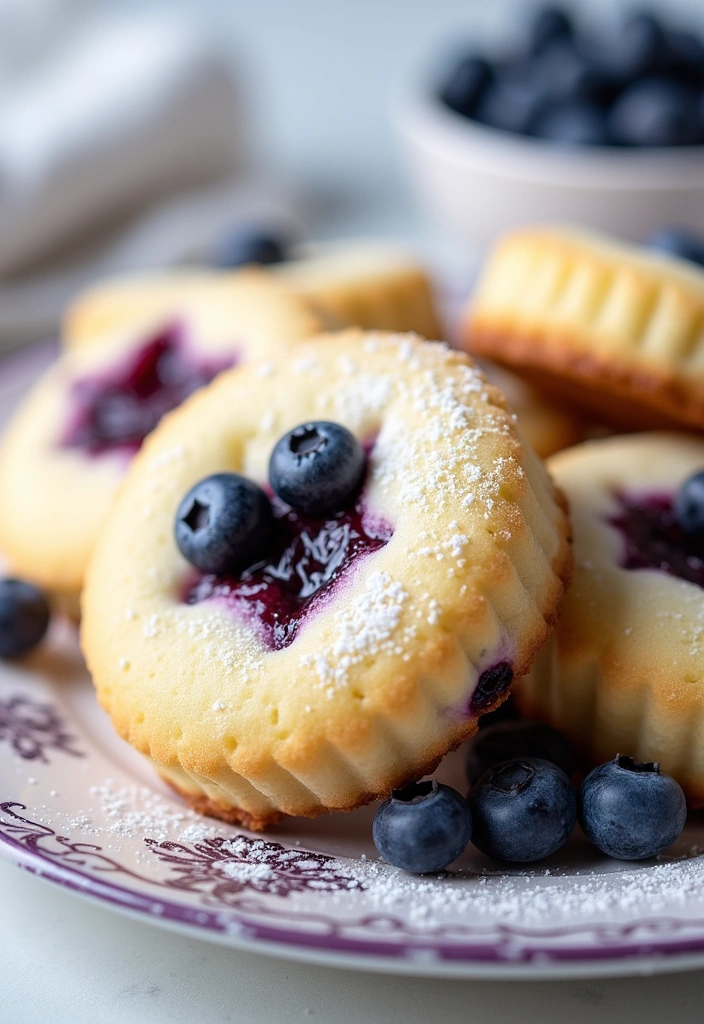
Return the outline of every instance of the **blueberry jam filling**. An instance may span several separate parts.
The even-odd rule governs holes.
[[[620,494],[615,496],[619,506],[618,512],[607,521],[622,533],[624,544],[621,565],[627,569],[655,569],[704,587],[704,550],[701,544],[687,535],[677,521],[674,510],[672,495],[650,495],[646,497],[636,497]]]
[[[471,699],[470,710],[473,714],[482,712],[493,705],[510,688],[513,678],[513,669],[510,663],[506,661],[502,661],[482,672],[480,676],[476,687]]]
[[[197,358],[186,348],[179,325],[170,325],[126,359],[106,372],[76,380],[71,387],[70,396],[72,411],[71,420],[60,442],[61,447],[79,449],[91,455],[99,455],[118,450],[133,455],[165,414],[182,403],[191,393],[210,382],[221,371],[235,364],[237,360],[234,353],[222,358],[205,360]]]
[[[320,518],[305,517],[274,497],[272,502],[275,522],[267,557],[237,575],[205,574],[189,584],[185,597],[187,603],[194,604],[211,599],[225,600],[239,615],[258,624],[263,641],[270,650],[280,650],[292,644],[303,621],[319,603],[327,597],[336,583],[349,573],[351,566],[361,557],[383,547],[391,538],[393,530],[386,522],[369,520],[360,501],[350,510]]]

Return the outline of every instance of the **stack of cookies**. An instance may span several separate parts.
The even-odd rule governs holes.
[[[599,764],[621,750],[642,761],[656,761],[682,785],[692,805],[704,805],[704,477],[704,272],[698,264],[670,252],[644,250],[576,230],[538,228],[514,233],[500,241],[489,256],[463,323],[463,340],[470,353],[491,359],[537,386],[545,396],[570,407],[594,435],[605,435],[556,454],[546,463],[556,483],[568,499],[574,534],[575,570],[554,635],[532,669],[514,690],[521,711],[559,727],[588,762]]]
[[[81,621],[82,642],[99,697],[118,729],[195,808],[255,828],[265,828],[284,814],[308,815],[353,808],[433,770],[445,753],[475,733],[479,717],[499,705],[548,639],[571,567],[569,528],[562,498],[516,424],[503,395],[464,354],[419,336],[440,336],[427,278],[414,262],[378,250],[340,252],[275,268],[174,274],[107,283],[78,298],[65,318],[63,354],[25,400],[4,438],[0,460],[0,544],[18,575],[48,592]]]
[[[428,281],[416,263],[379,250],[336,253],[275,268],[165,274],[101,284],[77,299],[65,318],[63,353],[16,413],[0,451],[0,545],[18,576],[46,591],[81,624],[83,648],[101,701],[117,729],[197,810],[262,829],[282,817],[352,809],[431,772],[446,753],[476,733],[479,719],[514,693],[521,710],[563,729],[585,761],[599,762],[619,751],[663,763],[695,803],[704,803],[704,697],[704,477],[704,289],[704,273],[677,257],[645,253],[573,231],[540,229],[512,235],[494,247],[462,322],[462,345],[485,364],[430,338],[441,336]]]

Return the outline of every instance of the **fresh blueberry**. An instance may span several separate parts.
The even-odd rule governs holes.
[[[605,113],[595,104],[584,101],[572,101],[548,106],[543,112],[538,115],[532,127],[532,134],[562,146],[608,145],[609,141]]]
[[[658,763],[638,763],[629,757],[618,755],[615,759],[594,769],[585,779],[579,792],[579,820],[585,835],[598,849],[609,856],[624,860],[635,860],[653,857],[664,851],[678,837],[684,826],[686,818],[686,802],[682,789],[674,779],[661,772]]]
[[[562,734],[547,724],[529,720],[517,720],[497,723],[479,731],[468,744],[466,756],[466,772],[470,786],[487,770],[501,763],[521,758],[537,758],[549,761],[559,767],[570,777],[573,770],[573,758],[570,745]]]
[[[573,34],[573,28],[571,20],[563,9],[556,7],[545,7],[537,13],[529,32],[530,50],[534,53],[539,53],[549,44],[558,39],[570,39]]]
[[[668,48],[665,30],[653,16],[644,12],[635,12],[625,17],[608,34],[599,36],[587,36],[579,42],[581,51],[612,86],[611,100],[618,93],[638,80],[648,76],[668,73]]]
[[[625,80],[633,79],[657,72],[661,69],[666,59],[667,43],[665,30],[658,20],[649,12],[634,12],[624,19],[613,40],[612,49],[617,67]]]
[[[432,780],[408,785],[402,789],[393,791],[391,797],[379,806],[373,822],[373,840],[379,852],[388,863],[413,873],[422,874],[441,871],[454,861],[466,848],[472,833],[472,818],[466,801],[456,790]]]
[[[656,232],[645,243],[646,247],[651,249],[704,265],[704,238],[683,229],[675,227],[667,227]]]
[[[671,30],[666,33],[666,67],[669,76],[676,78],[695,86],[704,86],[704,43],[694,34],[682,31]]]
[[[524,134],[528,132],[530,127],[546,98],[545,82],[539,80],[535,66],[529,61],[512,61],[504,64],[497,70],[493,80],[484,89],[474,112],[475,119],[491,127],[514,133]]]
[[[484,853],[496,859],[512,862],[531,862],[550,856],[568,840],[576,819],[576,797],[569,779],[563,770],[545,759],[527,758],[507,762],[488,769],[471,788],[467,797],[473,821],[472,842]]]
[[[704,469],[692,475],[681,485],[674,499],[673,508],[676,520],[681,529],[690,541],[699,542],[704,541]]]
[[[691,89],[681,83],[659,78],[647,78],[639,81],[627,88],[615,102],[609,113],[608,120],[609,133],[615,142],[622,145],[655,147],[691,145],[702,142],[703,132],[696,101],[696,96]]]
[[[0,657],[11,658],[27,653],[41,641],[47,630],[50,617],[50,610],[44,594],[34,585],[18,579],[0,579]]]
[[[267,230],[254,227],[240,229],[224,237],[216,248],[211,262],[218,268],[235,268],[250,264],[269,265],[284,261],[287,257],[287,244],[282,238]]]
[[[291,507],[307,515],[318,516],[343,511],[358,491],[365,473],[366,459],[362,446],[352,433],[340,424],[324,421],[304,423],[290,431],[278,441],[271,455],[269,466],[269,481],[274,492]]]
[[[193,486],[181,501],[177,512],[175,524],[175,539],[181,554],[193,565],[203,572],[217,574],[234,573],[256,562],[263,551],[272,533],[273,513],[269,499],[262,489],[244,477],[231,473],[220,473],[206,477]]]
[[[545,103],[549,105],[574,100],[593,101],[601,99],[605,83],[604,72],[599,66],[578,50],[570,40],[557,40],[546,47],[543,53],[532,62],[536,85],[542,92]]]
[[[440,93],[440,99],[449,108],[466,117],[472,117],[482,92],[492,77],[492,69],[488,62],[480,57],[469,55],[461,59],[456,65],[447,79]]]

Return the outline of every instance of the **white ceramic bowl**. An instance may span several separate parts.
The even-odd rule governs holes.
[[[570,149],[492,129],[464,118],[447,109],[434,97],[428,81],[419,76],[399,84],[392,92],[390,107],[393,124],[400,138],[411,182],[421,206],[438,227],[473,245],[484,245],[501,232],[522,224],[542,222],[571,222],[602,230],[633,241],[642,241],[652,231],[670,224],[704,232],[704,146],[665,149],[627,150],[598,147]]]

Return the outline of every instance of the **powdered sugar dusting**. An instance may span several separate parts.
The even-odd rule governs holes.
[[[451,368],[444,366],[442,374],[431,368],[419,369],[408,390],[407,401],[421,423],[411,431],[404,418],[385,426],[378,440],[376,458],[378,470],[376,478],[383,491],[395,490],[401,504],[430,505],[442,509],[450,505],[459,509],[468,508],[477,500],[483,502],[485,512],[492,508],[507,472],[519,472],[518,464],[505,456],[488,461],[485,442],[493,435],[506,437],[510,429],[508,417],[502,411],[485,406],[478,410],[473,403],[485,396],[486,381],[477,369],[462,363],[454,363]],[[399,346],[400,357],[408,362],[415,350],[405,342]]]
[[[238,677],[244,680],[261,669],[266,651],[258,637],[249,627],[234,620],[227,609],[211,607],[204,603],[195,605],[183,605],[178,608],[174,617],[173,627],[177,633],[198,641],[199,656],[210,661],[215,661],[229,671],[236,669]]]
[[[380,414],[388,404],[395,390],[403,390],[403,382],[395,379],[389,374],[359,372],[354,376],[344,381],[344,385],[334,389],[333,398],[335,414],[342,417],[347,423],[354,425],[363,422],[365,418],[371,414]]]
[[[450,926],[535,928],[554,927],[576,921],[603,921],[606,925],[659,913],[686,912],[690,906],[701,902],[704,891],[704,857],[700,848],[694,845],[673,859],[663,856],[657,863],[614,868],[614,862],[595,857],[593,867],[570,867],[570,857],[547,867],[516,869],[490,864],[470,849],[465,857],[471,864],[458,871],[438,876],[414,876],[389,866],[375,857],[336,858],[329,867],[358,883],[324,898],[348,906],[353,899],[356,912],[362,906],[372,912],[398,915],[420,933]],[[71,831],[120,840],[150,838],[160,842],[200,843],[223,835],[224,826],[165,800],[161,795],[141,785],[120,786],[110,777],[89,790],[97,804],[77,814],[67,824]],[[266,839],[254,840],[234,834],[221,844],[224,852],[242,860],[220,860],[217,868],[236,881],[265,881],[271,877]],[[302,851],[294,849],[279,858],[301,859]],[[310,889],[295,899],[310,899]],[[145,848],[140,859],[149,859],[150,853]],[[263,855],[257,856],[258,844]]]
[[[343,863],[345,871],[357,879],[364,888],[364,901],[375,911],[401,914],[413,925],[423,930],[430,930],[454,921],[476,926],[497,924],[516,927],[558,926],[573,920],[613,922],[638,916],[687,908],[693,899],[700,901],[704,890],[704,857],[700,848],[694,847],[680,858],[621,870],[578,873],[559,867],[519,871],[503,870],[499,867],[436,877],[415,877],[376,860],[361,859]]]
[[[270,879],[275,877],[275,871],[265,863],[250,863],[238,861],[230,861],[224,860],[218,863],[218,867],[226,876],[238,881],[260,881]]]
[[[145,786],[137,785],[120,786],[110,777],[101,783],[91,786],[89,792],[96,800],[96,806],[82,810],[69,824],[73,829],[79,827],[85,834],[93,836],[111,836],[124,839],[148,836],[158,840],[198,841],[218,834],[217,826],[186,808],[180,808],[168,803],[161,795]]]
[[[348,607],[338,618],[335,638],[332,646],[315,655],[307,655],[302,658],[303,666],[314,667],[318,675],[321,685],[347,685],[349,669],[368,658],[384,653],[394,653],[395,646],[392,637],[400,621],[403,605],[408,595],[401,585],[385,573],[375,572],[368,578],[363,592],[359,599],[352,607]]]

